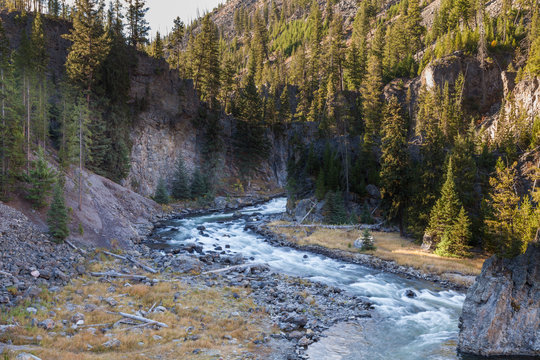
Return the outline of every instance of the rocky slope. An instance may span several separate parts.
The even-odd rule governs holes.
[[[0,304],[8,304],[19,301],[23,297],[36,297],[43,291],[42,287],[65,285],[73,275],[84,273],[85,269],[80,263],[83,259],[80,255],[74,252],[66,244],[60,245],[52,243],[49,238],[45,235],[22,213],[0,202]]]
[[[461,352],[485,356],[506,355],[540,356],[540,246],[534,244],[529,247],[526,253],[510,260],[506,259],[491,258],[485,262],[481,275],[477,277],[475,284],[468,291],[460,321],[460,330],[458,348]]]

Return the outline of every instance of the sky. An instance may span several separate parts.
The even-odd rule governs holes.
[[[146,17],[151,27],[151,33],[153,37],[157,30],[164,34],[171,30],[173,25],[173,21],[178,15],[186,24],[196,18],[198,9],[201,15],[206,10],[212,10],[220,3],[226,2],[224,0],[147,0],[147,5],[150,9],[148,12]]]

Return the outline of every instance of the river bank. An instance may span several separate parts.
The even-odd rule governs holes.
[[[300,244],[296,238],[277,231],[272,227],[272,223],[275,219],[270,218],[263,221],[251,222],[247,224],[247,228],[257,233],[266,238],[269,243],[275,246],[291,247],[295,249],[325,256],[342,261],[367,266],[371,268],[380,270],[410,278],[419,279],[435,283],[444,288],[465,292],[474,282],[475,276],[458,272],[444,272],[441,274],[440,268],[432,272],[410,266],[399,265],[396,261],[383,259],[373,255],[360,253],[356,250],[349,249],[345,250],[337,248],[332,248],[318,244]]]

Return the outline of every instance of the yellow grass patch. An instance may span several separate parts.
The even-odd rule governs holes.
[[[441,257],[432,253],[422,250],[420,246],[405,238],[401,237],[398,233],[372,232],[374,243],[377,249],[366,253],[385,260],[392,260],[400,265],[409,266],[422,271],[439,275],[447,273],[459,273],[465,275],[478,275],[487,256],[478,255],[472,258],[460,259]],[[353,229],[334,229],[295,227],[278,227],[289,223],[281,221],[269,224],[269,228],[275,232],[286,236],[288,240],[301,245],[317,245],[333,249],[338,249],[353,252],[358,252],[353,245],[355,240],[361,237],[363,230]]]
[[[94,359],[147,359],[152,358],[175,359],[210,359],[225,358],[246,352],[262,355],[270,351],[262,345],[256,345],[252,342],[257,339],[261,340],[276,330],[271,327],[266,314],[259,310],[249,297],[249,290],[245,288],[190,286],[181,279],[159,278],[160,282],[152,286],[140,284],[125,287],[126,281],[99,282],[96,278],[82,277],[74,280],[59,293],[43,295],[50,301],[39,300],[29,301],[0,315],[0,324],[18,322],[21,326],[0,336],[0,342],[11,342],[17,345],[37,344],[40,348],[32,353],[43,359],[75,359],[79,360]],[[163,313],[154,312],[146,314],[147,318],[168,324],[169,328],[136,327],[132,325],[118,324],[111,329],[105,330],[123,318],[116,312],[134,313],[139,310],[148,312],[152,306],[164,306],[168,310]],[[38,320],[53,319],[56,323],[55,329],[45,330],[31,325],[32,317]],[[75,330],[72,326],[71,318],[77,311],[85,315],[84,325]],[[113,339],[121,341],[118,346],[108,348],[104,344]],[[25,311],[29,305],[38,309],[38,313],[33,315]],[[103,300],[110,297],[119,303],[113,307]],[[96,308],[88,312],[88,303]],[[224,338],[225,334],[232,337],[232,341]],[[108,291],[113,286],[116,291]],[[12,353],[8,359],[15,358]],[[98,267],[107,268],[106,264]]]

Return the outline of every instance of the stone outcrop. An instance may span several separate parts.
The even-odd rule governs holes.
[[[421,85],[429,89],[436,87],[442,89],[447,82],[452,89],[455,82],[462,73],[465,79],[463,90],[464,105],[472,110],[483,112],[489,111],[492,106],[499,103],[503,96],[503,83],[501,77],[501,65],[497,62],[486,62],[485,69],[482,69],[479,61],[475,58],[465,55],[461,52],[456,52],[451,55],[436,60],[430,63],[423,71],[421,75]]]
[[[468,291],[460,321],[460,330],[458,348],[459,352],[487,356],[494,356],[501,355],[540,356],[540,244],[530,245],[526,253],[513,259],[501,259],[493,257],[485,262],[481,273],[472,287]]]

